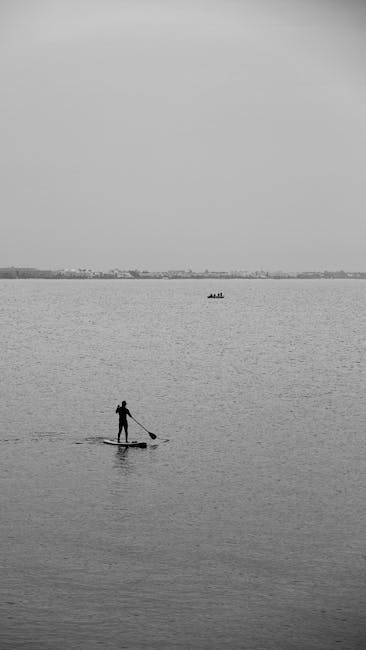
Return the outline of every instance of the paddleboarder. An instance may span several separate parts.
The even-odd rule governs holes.
[[[128,425],[127,416],[132,417],[129,410],[126,408],[127,402],[123,400],[121,406],[117,405],[116,411],[119,415],[119,423],[118,440],[118,444],[120,441],[120,437],[122,430],[123,428],[125,432],[125,434],[126,443],[128,443]]]

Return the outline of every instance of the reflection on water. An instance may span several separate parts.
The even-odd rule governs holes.
[[[2,558],[0,587],[1,647],[49,650],[144,648],[214,648],[352,650],[365,647],[364,612],[364,445],[366,357],[366,335],[360,324],[366,321],[366,282],[226,282],[225,301],[206,301],[210,288],[206,282],[18,282],[0,283],[3,322],[0,331],[3,378],[0,411],[0,469]],[[130,438],[148,441],[147,449],[114,448],[102,443],[116,434],[115,404],[124,396],[132,412],[160,436],[154,443],[131,421]]]
[[[115,457],[116,461],[115,466],[119,468],[123,467],[123,470],[127,472],[133,471],[133,460],[131,463],[131,461],[128,454],[129,450],[128,448],[118,448],[115,453]]]

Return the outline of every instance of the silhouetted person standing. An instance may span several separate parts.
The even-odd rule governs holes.
[[[128,427],[127,416],[132,417],[129,411],[126,407],[126,401],[122,401],[122,402],[121,406],[117,405],[116,411],[119,415],[119,425],[118,438],[118,442],[120,442],[120,437],[122,430],[123,428],[125,432],[125,434],[126,443],[128,443]]]

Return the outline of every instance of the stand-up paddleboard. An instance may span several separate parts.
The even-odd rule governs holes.
[[[113,441],[108,439],[105,439],[102,441],[106,444],[114,445],[120,447],[131,448],[129,447],[135,448],[133,447],[140,448],[146,448],[148,443],[144,442],[133,441],[129,443]]]

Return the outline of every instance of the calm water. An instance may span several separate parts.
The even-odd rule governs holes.
[[[200,281],[0,281],[1,328],[0,487],[1,501],[0,650],[130,649],[151,648],[281,650],[365,648],[365,489],[366,281],[226,281],[219,284]],[[134,417],[161,437],[154,442],[132,422],[130,438],[148,441],[148,448],[123,451],[103,444],[101,439],[117,435],[116,404],[125,398]],[[224,301],[206,300],[209,291],[225,291]]]

